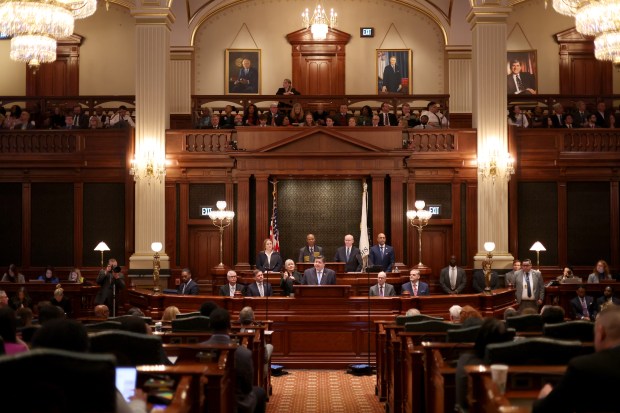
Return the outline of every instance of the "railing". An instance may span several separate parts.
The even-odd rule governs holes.
[[[78,137],[71,131],[55,131],[41,130],[39,131],[32,131],[25,133],[22,131],[9,131],[0,133],[0,153],[73,153],[77,151],[78,145]]]
[[[567,128],[563,138],[563,146],[562,150],[566,152],[620,152],[620,131],[613,129],[573,129],[569,131]]]
[[[39,96],[35,97],[23,96],[0,96],[0,105],[3,106],[8,110],[12,105],[18,105],[23,109],[31,111],[38,111],[44,116],[48,111],[51,115],[56,107],[61,108],[61,112],[64,110],[70,110],[76,105],[80,105],[84,113],[93,115],[95,107],[101,106],[106,114],[111,111],[115,112],[120,105],[126,105],[129,113],[133,114],[135,107],[135,96],[131,95],[84,95],[82,96]]]

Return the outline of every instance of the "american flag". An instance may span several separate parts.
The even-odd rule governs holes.
[[[273,250],[278,252],[280,251],[279,238],[279,232],[277,222],[277,210],[278,212],[277,203],[277,181],[273,181],[273,209],[270,224],[269,233],[269,237],[272,242],[273,246]]]

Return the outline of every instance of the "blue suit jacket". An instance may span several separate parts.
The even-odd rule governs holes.
[[[177,293],[179,294],[192,295],[198,295],[199,293],[199,288],[196,282],[192,279],[190,279],[185,287],[185,291],[183,293],[183,289],[184,283],[181,283],[177,289]]]
[[[430,295],[429,285],[428,284],[424,282],[418,281],[418,296],[427,295],[425,296]],[[413,297],[414,294],[413,291],[413,287],[411,282],[408,282],[401,285],[401,295],[403,291],[409,291]]]
[[[318,280],[316,269],[313,267],[305,270],[304,274],[303,281],[302,280],[303,285],[319,285]],[[336,275],[334,271],[324,267],[320,285],[336,285]]]
[[[375,245],[371,247],[369,256],[369,260],[372,265],[381,265],[386,272],[390,272],[395,261],[394,251],[392,247],[386,244],[385,247],[384,253],[382,256],[379,245]]]
[[[246,287],[245,294],[247,296],[251,296],[260,297],[260,294],[256,282],[253,282]],[[273,290],[271,284],[267,282],[263,282],[263,287],[265,296],[272,296],[273,294]]]

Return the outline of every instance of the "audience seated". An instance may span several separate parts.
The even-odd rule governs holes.
[[[553,324],[562,323],[565,317],[565,313],[563,307],[547,305],[542,307],[541,313],[541,317],[544,324]]]
[[[164,322],[170,322],[175,319],[176,319],[179,314],[180,314],[180,310],[175,306],[169,306],[164,310],[161,321]]]
[[[95,317],[103,319],[108,319],[109,317],[109,309],[105,304],[95,305],[94,311]]]
[[[460,315],[460,320],[462,328],[466,328],[474,326],[478,326],[482,324],[483,318],[479,311],[478,311],[471,306],[467,305],[462,307]]]
[[[454,323],[460,323],[460,319],[461,315],[462,307],[458,305],[454,305],[450,307],[449,312],[450,321]]]
[[[9,355],[18,353],[28,351],[28,347],[26,343],[17,338],[17,321],[14,310],[9,307],[2,307],[0,310],[0,336],[3,340],[4,344],[4,353]]]

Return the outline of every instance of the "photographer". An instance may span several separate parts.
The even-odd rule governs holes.
[[[101,269],[97,277],[96,281],[101,287],[95,298],[95,305],[104,304],[112,310],[112,315],[116,317],[116,295],[120,290],[125,288],[125,284],[121,270],[117,263],[116,259],[110,258],[107,266],[105,269]]]

